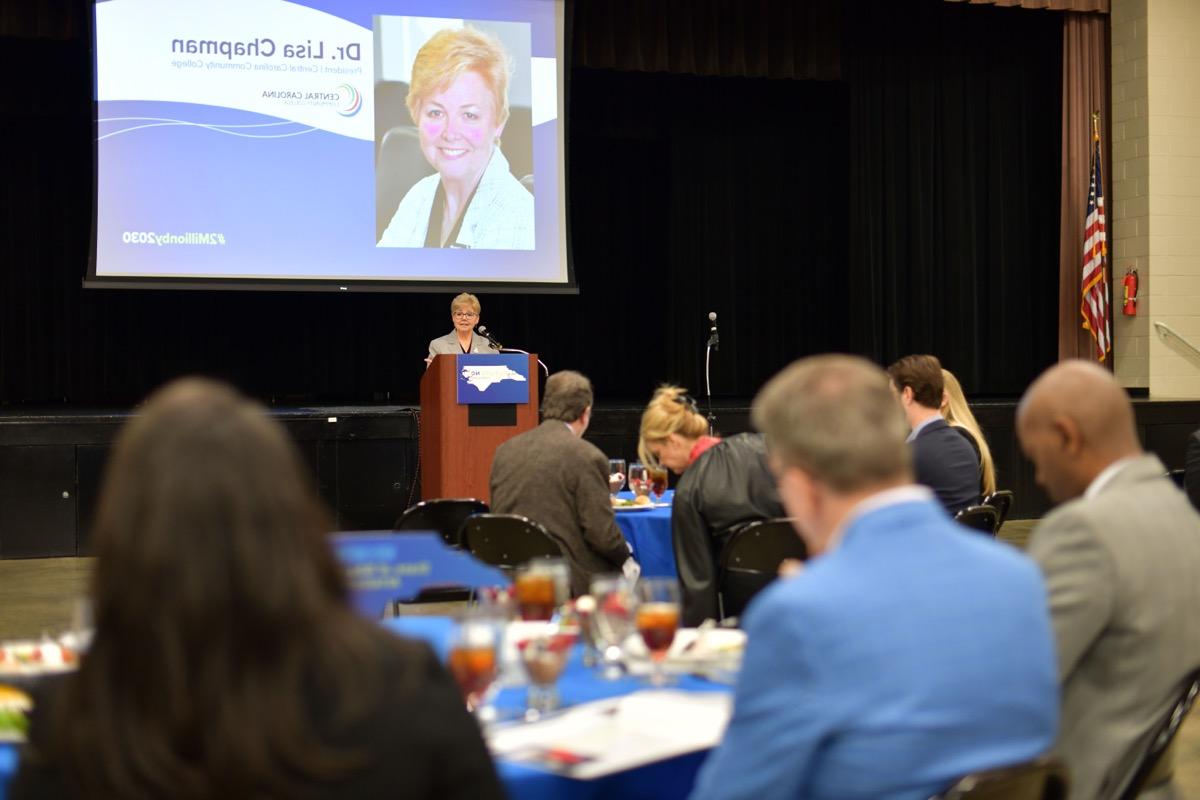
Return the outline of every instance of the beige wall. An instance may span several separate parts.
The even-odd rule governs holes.
[[[1200,356],[1183,343],[1160,330],[1156,323],[1165,325],[1200,348],[1200,45],[1200,0],[1112,0],[1113,158],[1109,204],[1112,231],[1110,256],[1114,277],[1114,343],[1116,372],[1125,387],[1148,387],[1152,397],[1200,398]],[[1131,265],[1140,271],[1139,316],[1131,319],[1120,314],[1121,279]]]

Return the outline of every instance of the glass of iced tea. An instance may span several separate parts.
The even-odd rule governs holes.
[[[647,496],[650,490],[650,483],[648,469],[645,465],[638,463],[634,463],[629,466],[628,478],[629,486],[636,496]]]
[[[627,468],[625,459],[610,459],[609,485],[610,494],[615,498],[625,485]]]
[[[651,684],[662,685],[667,682],[663,667],[663,662],[673,641],[680,622],[680,592],[678,582],[672,578],[644,578],[636,585],[639,604],[636,614],[636,627],[650,653],[653,664]]]
[[[485,706],[489,698],[489,693],[498,671],[498,635],[494,621],[469,616],[460,621],[454,632],[449,651],[448,667],[459,687],[469,710],[474,712]]]
[[[521,618],[527,621],[547,621],[551,620],[557,607],[566,601],[569,591],[569,573],[565,561],[560,558],[541,558],[533,560],[518,568],[514,584],[514,591]]]
[[[668,473],[665,467],[658,466],[648,468],[648,474],[650,486],[650,493],[656,503],[660,502],[668,487]]]

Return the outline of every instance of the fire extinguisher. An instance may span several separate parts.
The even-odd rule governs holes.
[[[1126,271],[1123,281],[1124,291],[1123,314],[1127,316],[1136,316],[1137,310],[1138,274],[1136,269],[1131,268]]]

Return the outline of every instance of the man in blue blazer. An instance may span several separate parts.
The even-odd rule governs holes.
[[[907,440],[911,443],[915,481],[932,489],[947,512],[952,515],[981,501],[981,473],[979,456],[969,439],[970,434],[966,430],[950,426],[940,414],[944,390],[941,362],[933,355],[910,355],[889,366],[888,371],[911,430]]]
[[[692,800],[797,798],[924,800],[969,773],[1033,759],[1050,748],[1056,735],[1058,700],[1054,650],[1044,585],[1035,564],[1010,546],[982,537],[966,536],[948,519],[927,488],[912,485],[906,425],[884,372],[859,357],[823,355],[798,361],[770,382],[755,400],[752,419],[765,436],[782,503],[809,549],[810,560],[799,574],[778,581],[754,599],[745,618],[748,645],[735,696],[734,713],[724,738],[700,771]]]

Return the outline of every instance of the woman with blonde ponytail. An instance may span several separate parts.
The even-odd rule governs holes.
[[[991,453],[982,431],[968,405],[959,382],[951,372],[943,368],[944,393],[941,408],[942,415],[948,424],[963,433],[978,455],[980,463],[980,480],[982,495],[986,497],[996,490],[995,468]]]
[[[638,452],[644,463],[663,466],[681,476],[676,487],[672,512],[672,538],[683,599],[683,624],[689,627],[718,616],[716,563],[723,548],[735,530],[753,521],[784,516],[767,463],[763,438],[756,434],[741,434],[724,439],[710,435],[706,418],[698,412],[695,401],[680,386],[664,385],[657,389],[641,418]]]

